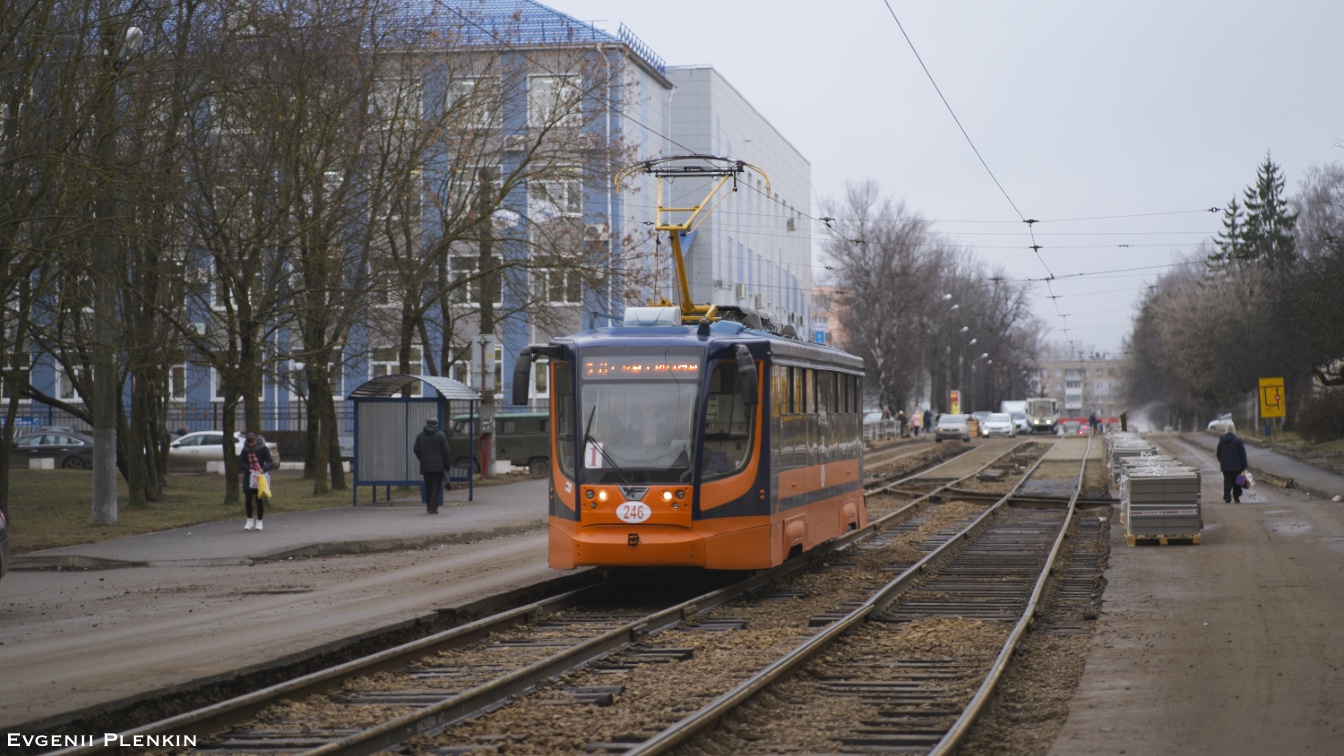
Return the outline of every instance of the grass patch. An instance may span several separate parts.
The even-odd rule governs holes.
[[[164,500],[135,507],[129,505],[125,481],[118,475],[118,523],[99,527],[92,524],[92,476],[90,471],[11,469],[8,517],[11,551],[16,554],[108,540],[209,522],[246,518],[242,502],[224,505],[225,477],[218,474],[170,473]],[[274,497],[265,507],[267,514],[350,506],[352,495],[349,488],[318,496],[312,495],[313,481],[303,479],[301,470],[279,470],[270,472]],[[526,473],[511,473],[482,480],[478,475],[474,485],[481,487],[528,480]],[[416,488],[392,488],[393,499],[420,496]],[[360,503],[369,503],[370,489],[360,488]],[[378,488],[379,502],[383,501],[384,489]]]
[[[223,505],[225,478],[218,474],[169,474],[164,500],[134,507],[129,505],[125,481],[118,475],[119,496],[118,523],[98,527],[92,524],[92,477],[89,471],[63,470],[33,470],[22,468],[10,470],[9,525],[11,549],[18,554],[50,548],[96,542],[219,520],[243,519],[245,515],[241,500],[235,504]],[[350,506],[351,490],[336,491],[320,496],[312,495],[313,481],[302,479],[302,471],[272,471],[273,500],[266,505],[266,514]]]

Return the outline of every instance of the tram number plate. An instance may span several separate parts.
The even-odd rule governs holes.
[[[635,502],[627,501],[618,506],[616,512],[618,518],[624,522],[633,524],[640,523],[648,520],[652,513],[650,507],[640,502]]]

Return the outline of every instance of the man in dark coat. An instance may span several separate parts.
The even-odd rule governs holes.
[[[1239,503],[1243,488],[1237,484],[1237,477],[1248,469],[1247,455],[1244,442],[1230,430],[1220,437],[1216,450],[1216,454],[1223,477],[1223,501]]]
[[[428,513],[436,515],[443,501],[444,481],[445,473],[449,465],[450,451],[446,436],[439,428],[438,420],[429,417],[421,434],[417,435],[413,447],[424,481],[424,498]]]

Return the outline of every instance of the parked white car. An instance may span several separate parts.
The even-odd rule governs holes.
[[[1235,427],[1230,413],[1224,413],[1208,424],[1207,429],[1210,432],[1216,433],[1220,435],[1226,433],[1231,432],[1235,433]]]
[[[168,468],[169,472],[205,472],[208,461],[224,461],[224,432],[216,430],[187,433],[174,441],[169,445]],[[278,445],[273,442],[267,442],[267,446],[271,453],[273,465],[278,466],[280,462]],[[245,433],[235,432],[235,455],[241,450],[245,442]],[[236,457],[228,463],[236,464]]]
[[[983,437],[998,435],[1016,437],[1016,426],[1010,414],[1004,413],[990,413],[987,418],[980,423],[980,432]]]

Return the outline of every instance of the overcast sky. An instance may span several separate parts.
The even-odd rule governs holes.
[[[824,197],[839,197],[846,181],[875,179],[886,193],[937,224],[934,228],[1020,279],[1054,275],[1052,301],[1044,283],[1033,284],[1039,313],[1056,341],[1069,338],[1088,351],[1119,351],[1140,292],[1161,270],[1068,277],[1072,274],[1166,265],[1221,229],[1221,214],[1188,211],[1224,206],[1250,182],[1268,150],[1284,170],[1291,195],[1309,166],[1344,160],[1344,2],[1217,0],[1110,3],[1032,0],[971,2],[890,0],[890,5],[941,91],[1013,204],[987,174],[928,79],[883,0],[839,0],[835,2],[551,0],[549,6],[614,33],[623,22],[671,65],[711,64],[811,161],[814,211]],[[1039,260],[1014,205],[1026,218],[1035,218]],[[1141,214],[1145,217],[1069,220]]]

